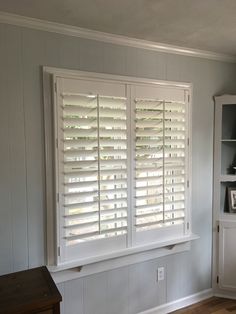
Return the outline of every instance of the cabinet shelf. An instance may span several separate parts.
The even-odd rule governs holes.
[[[221,174],[224,175],[234,175],[234,171],[235,171],[232,166],[233,162],[234,164],[236,160],[236,141],[234,140],[228,140],[226,141],[221,141]]]
[[[221,175],[220,178],[220,182],[236,182],[236,174],[234,175]]]
[[[221,215],[219,217],[219,221],[232,221],[236,222],[236,214],[234,213],[229,213],[225,212],[227,213],[221,213]]]
[[[236,142],[236,139],[222,139],[221,142]]]
[[[221,122],[222,128],[222,133],[221,138],[224,139],[230,139],[234,140],[236,137],[236,104],[232,104],[228,105],[226,104],[222,104],[222,118]]]

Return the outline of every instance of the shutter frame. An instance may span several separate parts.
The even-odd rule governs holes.
[[[68,166],[68,169],[67,167],[64,175],[70,177],[70,172],[72,176],[72,172],[74,171],[70,171],[69,168],[71,166],[75,167],[76,168],[73,174],[74,175],[76,176],[77,172],[80,172],[79,168],[82,169],[81,166],[83,165],[78,166],[78,162],[76,165],[75,161],[73,165],[68,163],[67,162],[66,167]],[[171,155],[175,154],[179,152],[174,149],[175,150],[167,151],[167,155],[173,156]],[[183,125],[183,123],[173,123],[172,125],[178,129],[178,127],[184,126]],[[181,156],[175,158],[175,162],[181,162],[182,160]],[[183,183],[182,183],[177,182],[172,184],[177,186],[180,185],[182,186]],[[171,167],[173,164],[172,160],[169,160],[169,164],[168,167]],[[104,136],[110,136],[110,133],[108,132],[104,132]],[[72,140],[71,143],[72,144],[76,146],[77,144],[75,140]],[[140,151],[140,155],[145,154],[145,151]],[[160,161],[160,159],[159,158],[154,162],[159,163]],[[180,135],[182,134],[182,131],[179,131],[177,129],[177,133],[178,131]],[[91,140],[90,145],[94,145],[93,142],[93,140]],[[178,116],[180,117],[182,115],[175,114],[175,117]],[[121,138],[123,135],[124,137],[124,133],[120,133]],[[182,138],[180,141],[179,139],[179,143],[181,143],[183,142]],[[106,156],[106,152],[104,148],[104,156]],[[183,168],[182,165],[177,166],[182,169]],[[70,155],[71,158],[72,156],[72,154],[70,153],[66,155]],[[124,164],[125,160],[124,160],[120,162]],[[116,166],[115,165],[111,163],[110,165],[112,166]],[[108,149],[107,151],[108,155],[110,153]],[[143,161],[144,160],[140,159],[139,162]],[[131,244],[135,245],[135,241]],[[69,146],[70,145],[67,141],[67,145]],[[93,167],[93,172],[96,171]],[[153,125],[151,128],[153,132]],[[169,185],[170,187],[171,183],[166,184]],[[92,153],[94,153],[94,150],[92,150]],[[91,161],[87,162],[90,163],[91,163]],[[107,144],[108,145],[109,145],[108,141]],[[180,149],[180,150],[182,149],[178,148],[176,149]],[[72,153],[76,153],[75,151]],[[140,166],[141,167],[142,167],[141,163]],[[151,189],[152,189],[151,185],[150,188]],[[131,160],[131,158],[128,159]],[[126,176],[129,177],[129,175]],[[97,184],[94,182],[93,182],[93,183]],[[105,120],[104,123],[106,122]],[[170,126],[171,126],[171,125],[167,125]],[[89,167],[92,165],[88,166]]]

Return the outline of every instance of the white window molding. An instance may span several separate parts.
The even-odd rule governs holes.
[[[180,220],[184,220],[184,224],[173,226],[168,226],[162,230],[156,229],[142,232],[135,233],[133,228],[135,216],[134,205],[134,196],[128,203],[128,214],[127,218],[128,234],[124,233],[121,237],[116,237],[111,240],[103,239],[102,241],[98,240],[96,246],[100,251],[97,255],[93,256],[86,253],[82,256],[79,258],[73,251],[70,255],[66,255],[65,246],[65,235],[60,236],[61,232],[60,228],[64,228],[62,221],[62,215],[58,214],[61,210],[55,204],[60,204],[60,198],[58,203],[58,196],[64,193],[58,188],[63,182],[57,180],[55,185],[55,175],[62,170],[57,168],[59,164],[57,158],[60,158],[56,152],[58,151],[58,136],[57,131],[62,129],[61,125],[57,125],[58,121],[57,112],[53,111],[53,105],[57,102],[56,108],[62,108],[62,104],[58,98],[58,89],[65,88],[68,95],[75,93],[75,89],[79,94],[77,80],[80,79],[80,86],[82,95],[88,83],[93,85],[93,94],[99,94],[99,87],[105,89],[104,95],[109,95],[109,89],[113,97],[117,91],[119,97],[125,97],[129,103],[131,98],[142,99],[147,92],[147,100],[152,95],[158,94],[159,99],[163,99],[162,93],[164,92],[166,97],[166,90],[170,91],[169,96],[174,95],[174,101],[178,101],[178,97],[183,97],[188,103],[187,121],[188,137],[183,139],[189,146],[186,148],[191,152],[191,97],[192,87],[190,83],[168,82],[93,73],[58,69],[45,67],[43,72],[44,84],[44,102],[45,136],[46,174],[46,195],[47,217],[47,253],[48,259],[47,263],[52,271],[65,269],[122,257],[148,251],[194,240],[196,236],[192,235],[191,230],[191,210],[190,206],[191,192],[191,154],[190,152],[188,162],[185,166],[184,174],[186,171],[188,176],[184,183],[189,192],[185,195],[188,195],[186,202],[185,218],[183,218],[183,212],[174,217],[172,213],[170,221]],[[131,162],[130,154],[134,154],[134,136],[130,135],[128,130],[127,135],[131,141],[131,149],[128,149],[127,157]],[[135,182],[129,181],[134,177],[133,173],[129,173],[130,169],[128,171],[128,190],[127,194],[134,193],[134,191],[130,191],[129,186],[135,186]],[[128,112],[128,118],[134,128],[134,107],[130,106]],[[181,205],[174,208],[173,212],[181,212]],[[177,194],[181,194],[183,190],[180,190]],[[91,250],[96,247],[91,245]],[[117,247],[114,251],[114,243]],[[132,168],[132,164],[127,168]],[[105,245],[106,250],[104,250],[104,241]],[[86,80],[92,80],[87,83]],[[87,249],[85,244],[85,253]],[[79,248],[83,248],[83,244]],[[99,248],[99,241],[101,244]]]
[[[48,270],[50,271],[53,278],[56,283],[59,283],[95,274],[101,272],[107,271],[143,262],[155,259],[173,254],[181,253],[190,251],[191,247],[191,242],[200,238],[196,235],[191,235],[177,240],[177,239],[170,241],[157,244],[150,246],[136,248],[136,252],[131,252],[131,250],[128,252],[117,252],[116,257],[115,255],[105,256],[95,260],[90,259],[90,261],[84,261],[84,263],[78,264],[78,262],[74,262],[63,265],[57,266],[48,266]]]

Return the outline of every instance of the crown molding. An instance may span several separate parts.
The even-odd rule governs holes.
[[[8,13],[0,11],[0,23],[15,25],[17,26],[35,29],[43,31],[56,33],[71,36],[104,42],[114,44],[144,49],[148,50],[168,53],[189,56],[208,59],[227,62],[236,63],[236,56],[224,54],[217,53],[208,51],[193,49],[171,45],[139,39],[96,31],[78,27],[46,21]]]

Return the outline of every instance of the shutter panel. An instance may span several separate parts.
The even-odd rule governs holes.
[[[127,233],[127,143],[126,110],[126,99],[91,95],[68,95],[63,93],[63,140],[64,148],[63,152],[64,174],[64,207],[65,211],[64,220],[65,237],[67,244],[74,244],[86,240],[93,240],[105,237],[115,236]]]
[[[165,101],[152,99],[142,99],[140,98],[135,100],[135,134],[136,134],[135,147],[135,224],[137,232],[144,231],[171,225],[181,224],[184,222],[185,210],[185,185],[186,181],[185,177],[186,137],[186,110],[184,102]]]
[[[99,174],[98,161],[99,152],[98,141],[98,131],[97,114],[98,110],[97,103],[97,96],[85,95],[68,95],[64,93],[62,99],[62,105],[63,147],[63,162],[64,166],[62,169],[64,175],[63,178],[64,191],[63,196],[64,202],[63,206],[64,210],[64,235],[67,244],[73,244],[80,239],[96,237],[99,233],[99,189],[98,178]]]
[[[155,222],[157,227],[163,216],[163,175],[164,171],[163,162],[163,103],[159,101],[156,101],[137,99],[135,103],[136,107],[136,121],[135,130],[136,136],[135,155],[136,159],[135,174],[135,187],[136,229],[137,231],[144,230],[151,228]]]
[[[110,236],[120,235],[127,232],[127,151],[127,138],[126,103],[126,99],[106,97],[101,96],[99,99],[99,128],[100,136],[99,140],[100,154],[100,181],[100,209],[101,231]],[[106,130],[110,130],[110,134],[107,133]]]
[[[187,132],[186,128],[187,124],[187,112],[185,103],[171,102],[166,102],[164,105],[164,122],[165,126],[164,135],[165,133],[164,142],[165,145],[164,150],[164,167],[165,171],[164,176],[164,195],[165,199],[164,208],[164,221],[165,225],[171,225],[180,224],[184,222],[186,202],[186,163],[187,165],[186,146],[187,140],[186,136]]]

